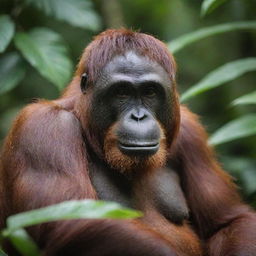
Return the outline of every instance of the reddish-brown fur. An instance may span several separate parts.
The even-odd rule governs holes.
[[[30,228],[29,231],[39,244],[43,251],[43,255],[123,255],[144,255],[159,256],[163,255],[194,256],[204,255],[215,256],[254,256],[256,251],[256,215],[250,208],[242,203],[231,178],[221,169],[207,143],[207,137],[196,116],[183,106],[179,106],[175,83],[172,87],[173,99],[172,97],[173,114],[168,130],[165,126],[166,148],[161,152],[168,151],[165,155],[178,172],[192,217],[191,222],[178,225],[169,222],[154,208],[150,198],[149,182],[152,173],[142,169],[133,182],[133,190],[135,203],[145,214],[142,219],[125,221],[115,220],[86,220],[64,221]],[[1,177],[0,192],[0,219],[1,229],[5,224],[6,217],[12,214],[67,200],[88,198],[97,199],[97,195],[90,180],[85,143],[89,143],[93,148],[94,152],[104,160],[104,143],[101,132],[90,126],[91,92],[90,88],[95,82],[102,68],[117,54],[123,54],[128,50],[133,50],[160,64],[168,73],[173,82],[175,75],[175,62],[163,43],[150,36],[126,30],[109,30],[96,37],[94,41],[87,47],[78,66],[74,79],[61,98],[54,101],[40,101],[26,107],[17,118],[6,140],[1,157],[0,173]],[[81,74],[86,71],[89,77],[89,87],[86,96],[82,95],[79,86]],[[204,248],[202,253],[199,238]],[[11,255],[17,255],[12,250]]]

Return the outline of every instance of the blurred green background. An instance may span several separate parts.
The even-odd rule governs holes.
[[[92,40],[93,36],[108,28],[128,27],[151,34],[167,43],[170,48],[174,53],[178,66],[177,80],[180,94],[183,94],[182,103],[188,105],[191,110],[199,115],[208,132],[212,136],[209,142],[216,146],[217,156],[226,170],[232,174],[240,188],[245,200],[255,207],[256,203],[256,58],[256,0],[207,0],[203,1],[191,0],[99,0],[92,1],[86,0],[0,0],[0,147],[14,118],[22,107],[31,102],[35,98],[53,99],[59,96],[61,89],[67,85],[70,79],[84,47]],[[200,30],[206,27],[210,29]]]

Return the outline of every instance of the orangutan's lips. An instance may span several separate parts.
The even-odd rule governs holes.
[[[140,142],[130,143],[132,142],[127,143],[119,142],[119,148],[122,153],[129,155],[145,156],[149,156],[154,154],[158,151],[159,147],[159,142]]]

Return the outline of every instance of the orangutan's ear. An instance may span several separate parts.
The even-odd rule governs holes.
[[[83,73],[81,77],[80,87],[83,94],[87,93],[86,92],[87,86],[88,75],[85,73]]]

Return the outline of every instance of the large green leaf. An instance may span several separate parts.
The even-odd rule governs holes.
[[[57,19],[65,21],[74,26],[90,29],[95,31],[100,29],[100,19],[96,12],[93,10],[91,0],[25,0],[29,3],[31,3],[38,8],[44,11],[48,15],[56,17]]]
[[[15,230],[29,226],[42,223],[64,219],[71,219],[84,218],[88,219],[109,218],[119,219],[140,217],[141,213],[140,212],[121,207],[119,204],[112,202],[107,202],[95,200],[81,200],[77,201],[75,200],[73,201],[69,201],[63,202],[59,204],[50,206],[43,208],[30,211],[11,216],[7,220],[7,228],[4,233],[7,236]]]
[[[25,69],[25,64],[21,57],[18,53],[14,52],[5,55],[0,58],[0,94],[2,94],[14,88],[23,78],[24,77],[26,68]]]
[[[24,57],[28,60],[28,62],[38,70],[40,74],[49,80],[53,83],[61,90],[68,82],[71,76],[72,70],[72,64],[68,56],[68,52],[66,46],[62,41],[60,36],[56,33],[48,29],[44,28],[37,28],[28,33],[20,33],[16,34],[15,39],[15,43],[17,47],[22,53]]]
[[[24,229],[19,229],[10,234],[8,238],[9,238],[14,246],[21,254],[21,255],[28,256],[40,256],[40,253],[38,248],[34,241],[32,239]]]
[[[13,22],[8,15],[0,15],[0,53],[4,51],[10,42],[14,34],[15,28],[15,26]]]
[[[204,28],[198,30],[181,36],[168,43],[169,48],[172,53],[176,53],[180,50],[186,46],[191,44],[195,42],[210,36],[223,33],[237,30],[241,30],[256,29],[256,22],[254,21],[245,21],[243,22],[235,22],[218,25]]]
[[[211,12],[215,9],[222,4],[228,0],[204,0],[201,6],[201,15],[203,16],[210,13]]]
[[[252,115],[247,115],[238,119],[232,121],[228,123],[215,132],[210,138],[209,141],[210,144],[215,145],[221,144],[241,138],[249,136],[254,135],[256,134],[256,114],[250,114]]]
[[[231,103],[232,105],[247,104],[256,104],[256,91],[255,90],[254,92],[247,94],[236,99]]]
[[[181,102],[186,100],[213,88],[217,87],[238,77],[247,72],[256,70],[256,58],[247,58],[245,59],[237,60],[226,64],[209,73],[206,77],[201,80],[200,82],[193,86],[184,93],[183,94],[181,98]]]

